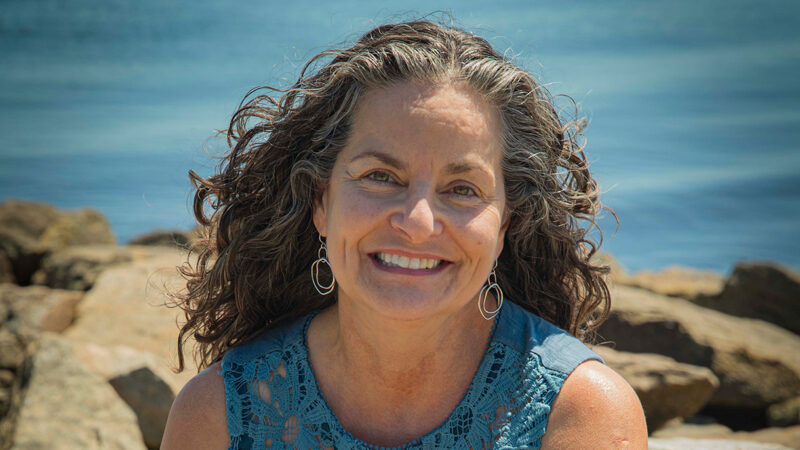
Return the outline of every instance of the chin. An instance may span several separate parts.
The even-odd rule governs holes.
[[[381,295],[371,295],[362,301],[368,303],[369,307],[381,315],[394,320],[414,321],[429,318],[435,314],[448,313],[461,308],[450,301],[443,301],[443,295],[432,295],[428,293],[405,289],[394,289],[384,288]]]

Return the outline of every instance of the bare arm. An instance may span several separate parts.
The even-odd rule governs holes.
[[[228,445],[228,439],[224,385],[222,376],[218,374],[221,365],[217,363],[208,367],[189,381],[177,396],[171,408],[165,431],[160,448],[164,450],[175,450],[190,449],[209,450],[226,449]]]
[[[548,421],[547,430],[542,440],[542,449],[583,449],[587,448],[606,449],[626,448],[631,449],[647,449],[647,430],[644,414],[639,399],[628,383],[618,374],[598,361],[587,361],[578,366],[567,378],[553,404]]]

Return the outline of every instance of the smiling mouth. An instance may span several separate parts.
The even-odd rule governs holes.
[[[411,258],[394,254],[380,252],[373,255],[374,259],[383,265],[390,267],[398,267],[406,269],[424,270],[433,269],[445,262],[444,260],[423,258]]]

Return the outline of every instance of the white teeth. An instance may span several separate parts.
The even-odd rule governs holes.
[[[438,266],[442,260],[422,258],[410,258],[394,254],[384,253],[378,253],[376,256],[379,261],[385,265],[413,269],[430,269]]]

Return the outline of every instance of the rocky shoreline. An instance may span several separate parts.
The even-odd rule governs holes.
[[[135,239],[130,245],[117,245],[107,221],[96,211],[63,212],[44,204],[10,200],[0,203],[0,450],[40,448],[59,449],[158,449],[169,408],[177,392],[197,370],[191,364],[182,374],[174,374],[177,328],[182,318],[180,311],[165,307],[168,292],[178,292],[184,284],[174,268],[186,261],[187,232],[157,232]],[[599,331],[601,342],[593,348],[636,389],[645,409],[652,448],[772,449],[800,447],[800,275],[774,263],[741,262],[730,276],[676,267],[660,271],[629,274],[607,254],[603,257],[611,267],[612,314]]]

